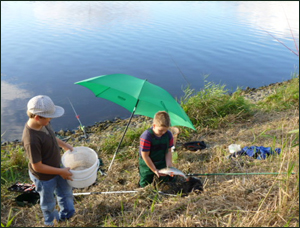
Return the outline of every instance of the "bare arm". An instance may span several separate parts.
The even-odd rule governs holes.
[[[69,144],[63,141],[56,137],[57,142],[59,146],[63,148],[63,149],[67,151],[68,150],[73,151],[73,147]]]
[[[166,156],[166,163],[167,167],[172,167],[173,166],[172,159],[172,155],[171,148],[168,149],[168,154],[167,152],[165,158]]]
[[[72,180],[74,180],[71,178],[72,174],[69,170],[71,169],[69,167],[65,168],[58,168],[54,167],[44,164],[41,161],[33,164],[32,163],[32,168],[37,172],[47,174],[55,174],[60,175],[63,179]]]
[[[152,171],[153,172],[159,177],[159,175],[158,171],[156,167],[152,161],[149,155],[150,155],[150,152],[148,152],[142,151],[141,154],[143,159],[147,165]]]

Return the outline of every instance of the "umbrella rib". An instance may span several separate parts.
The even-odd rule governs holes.
[[[147,81],[147,79],[144,80],[139,92],[137,99],[138,100],[136,104],[134,109],[136,109],[140,96],[141,93],[145,84]]]
[[[107,87],[106,89],[97,94],[94,95],[97,97],[101,94],[108,90],[110,87]]]
[[[166,111],[167,113],[168,111],[168,110],[165,105],[163,101],[160,101],[162,105]]]

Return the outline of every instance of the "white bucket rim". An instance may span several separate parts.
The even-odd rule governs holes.
[[[80,146],[76,147],[74,147],[74,149],[77,148],[84,148],[90,150],[94,154],[96,158],[96,162],[90,167],[86,169],[82,170],[74,170],[70,169],[71,172],[75,174],[79,174],[83,172],[81,171],[89,171],[95,168],[95,165],[96,167],[98,162],[98,166],[99,168],[99,163],[98,154],[92,149],[88,147]],[[68,150],[63,154],[62,159],[62,164],[65,168],[64,161],[63,163],[65,156],[64,158],[65,154],[69,154],[73,153],[69,151],[71,150]]]
[[[81,171],[86,171],[84,172],[92,170],[93,167],[95,170],[95,166],[97,170],[98,170],[100,164],[99,159],[97,159],[96,164],[96,166],[95,163],[90,167],[86,169],[82,170],[71,170],[70,168],[70,171],[74,174],[78,174],[83,172]]]

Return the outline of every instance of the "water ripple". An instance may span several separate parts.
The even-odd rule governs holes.
[[[23,89],[31,91],[36,95],[44,92],[66,107],[66,116],[55,123],[58,128],[72,127],[77,128],[77,118],[71,118],[72,110],[65,97],[73,97],[78,110],[85,114],[82,120],[87,125],[103,119],[129,114],[116,106],[103,100],[94,98],[90,92],[81,87],[76,86],[73,82],[100,75],[118,73],[124,73],[145,79],[166,89],[174,96],[182,96],[182,89],[187,83],[181,72],[185,75],[192,87],[196,89],[203,88],[205,75],[209,74],[208,81],[223,82],[232,90],[239,86],[257,87],[289,78],[290,74],[299,63],[299,58],[278,41],[278,39],[294,51],[295,47],[291,29],[299,47],[299,2],[293,2],[215,2],[190,1],[172,2],[156,2],[142,1],[138,2],[66,1],[45,2],[37,1],[23,1],[17,2],[1,1],[1,73],[15,78],[16,84],[21,84]],[[24,116],[25,110],[14,110],[13,103],[19,98],[15,98],[9,107],[16,117]],[[23,122],[16,119],[9,125],[23,126]],[[9,130],[6,117],[3,117],[1,125]],[[3,93],[4,100],[9,96]],[[284,11],[288,17],[288,23]]]

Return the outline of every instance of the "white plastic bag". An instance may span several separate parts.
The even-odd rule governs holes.
[[[228,148],[230,152],[230,153],[234,153],[240,151],[241,150],[241,146],[237,144],[231,144],[231,146],[230,144]]]

